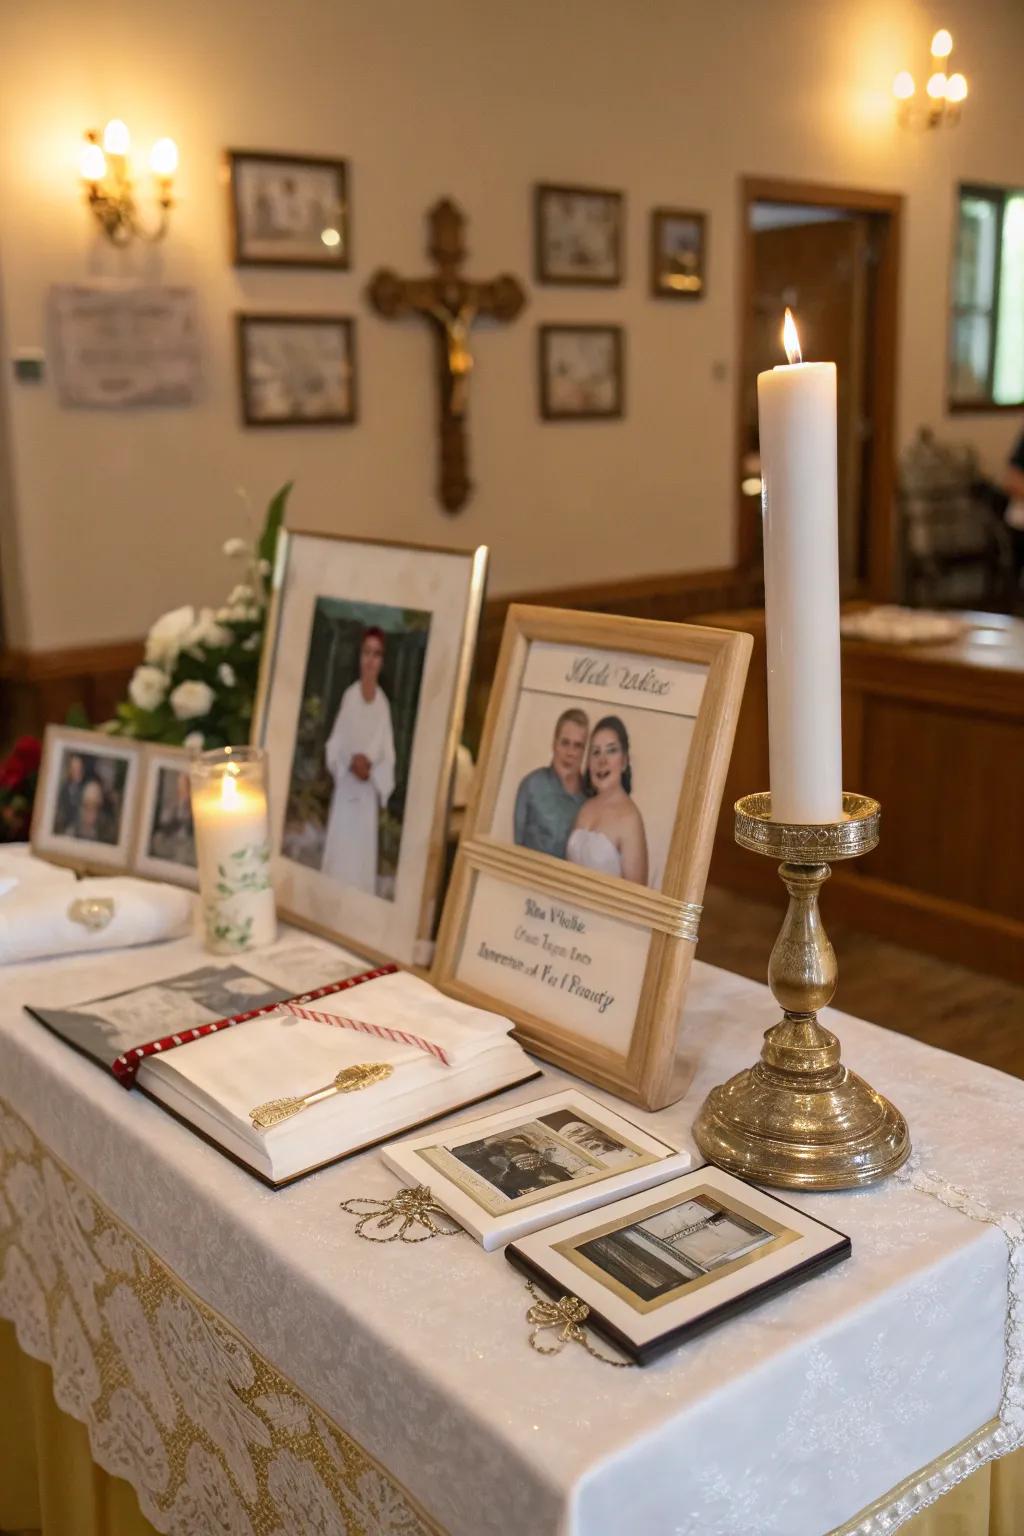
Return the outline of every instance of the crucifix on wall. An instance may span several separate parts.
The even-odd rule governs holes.
[[[428,320],[435,336],[439,393],[440,459],[438,495],[446,511],[455,513],[463,506],[470,492],[466,431],[469,381],[474,359],[471,347],[471,329],[479,318],[511,322],[525,305],[525,294],[518,280],[506,273],[488,281],[475,281],[462,277],[459,270],[467,254],[464,242],[465,217],[453,201],[444,198],[429,211],[429,252],[438,269],[434,276],[404,279],[388,269],[379,269],[370,282],[367,295],[374,308],[387,319],[416,314]]]

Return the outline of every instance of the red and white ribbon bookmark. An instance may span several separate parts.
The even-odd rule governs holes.
[[[223,1030],[281,1011],[290,1005],[300,1006],[398,972],[398,965],[390,964],[309,991],[293,999],[266,1005],[259,1008],[183,1030],[132,1048],[112,1062],[112,1071],[122,1086],[129,1089],[134,1085],[139,1066],[149,1056],[161,1054]],[[343,1021],[337,1015],[316,1015],[319,1021],[385,1034],[385,1031],[353,1021]],[[418,1044],[447,1063],[447,1059],[439,1048],[401,1032],[396,1032],[391,1037]]]
[[[290,1001],[278,1005],[279,1010],[301,1019],[365,1033],[383,1039],[414,1046],[433,1056],[446,1066],[450,1065],[449,1057],[439,1044],[407,1031],[306,1008],[298,1001]]]

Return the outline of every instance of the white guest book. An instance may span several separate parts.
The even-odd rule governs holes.
[[[301,993],[364,972],[367,962],[346,951],[303,936],[235,959],[207,957],[192,970],[159,976],[144,985],[105,998],[53,1007],[30,1005],[29,1012],[66,1041],[108,1067],[153,1039],[181,1040],[137,1061],[137,1086],[230,1157],[276,1188],[374,1143],[539,1075],[536,1065],[509,1036],[511,1022],[500,1015],[458,1003],[413,974],[397,971],[308,1002],[302,1018],[281,1007],[229,1027],[225,1022],[241,1012],[277,1006]],[[370,1066],[367,1085],[327,1096],[263,1130],[252,1113],[270,1102],[304,1098],[332,1084],[339,1074]],[[215,1023],[219,1029],[196,1039],[189,1034]]]

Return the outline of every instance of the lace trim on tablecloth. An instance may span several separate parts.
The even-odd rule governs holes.
[[[998,1213],[972,1193],[919,1166],[915,1157],[893,1178],[976,1221],[995,1226],[1002,1232],[1008,1246],[1007,1294],[1004,1365],[998,1417],[877,1502],[873,1507],[834,1531],[831,1536],[892,1536],[906,1521],[932,1505],[983,1466],[1024,1445],[1024,1213]]]
[[[189,1536],[213,1530],[224,1536],[280,1536],[300,1530],[314,1536],[439,1536],[441,1530],[392,1476],[194,1294],[41,1143],[23,1120],[0,1099],[0,1315],[12,1322],[23,1352],[49,1365],[58,1407],[87,1426],[93,1458],[103,1469],[132,1483],[144,1515],[164,1536]]]

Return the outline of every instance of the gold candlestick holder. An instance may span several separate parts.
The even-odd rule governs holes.
[[[692,1129],[701,1152],[720,1167],[758,1183],[794,1189],[839,1189],[863,1185],[895,1171],[912,1150],[903,1114],[840,1061],[840,1042],[816,1017],[834,995],[838,976],[836,956],[819,917],[818,897],[833,862],[870,852],[879,840],[880,805],[870,797],[844,792],[842,821],[817,825],[773,822],[770,795],[761,793],[743,797],[735,805],[735,837],[740,846],[780,861],[779,874],[790,895],[788,909],[770,957],[768,983],[783,1012],[782,1020],[766,1032],[760,1061],[710,1092]]]

